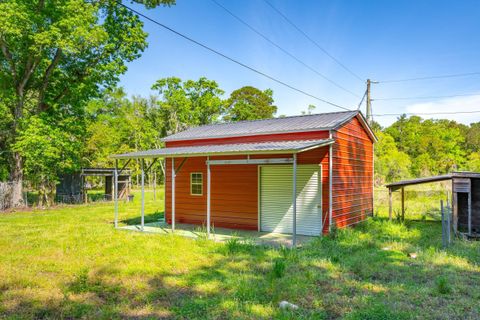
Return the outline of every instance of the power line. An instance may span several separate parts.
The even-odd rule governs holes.
[[[276,79],[276,78],[256,69],[228,56],[227,55],[216,50],[173,29],[143,14],[138,11],[123,4],[118,0],[117,3],[128,10],[161,27],[193,43],[230,61],[245,68],[258,74],[275,82],[291,89],[295,91],[330,105],[344,110],[350,111],[352,110],[347,108],[326,100],[309,93],[280,80]]]
[[[342,63],[331,54],[325,49],[321,46],[312,38],[305,32],[301,29],[294,23],[284,14],[271,3],[267,0],[263,1],[268,5],[288,23],[319,49],[326,55],[334,61],[346,71],[353,76],[359,80],[363,82],[364,81],[359,75],[355,73],[349,68]]]
[[[364,100],[367,95],[367,91],[368,91],[367,89],[364,93],[364,94],[361,99],[360,104],[359,102],[357,110],[359,110]]]
[[[475,110],[471,111],[467,111],[447,112],[435,112],[427,113],[429,112],[421,113],[423,112],[415,113],[392,113],[378,114],[374,114],[374,116],[400,116],[405,115],[409,116],[414,115],[448,115],[465,114],[469,114],[480,113],[480,110]]]
[[[345,91],[358,98],[361,97],[360,96],[337,83],[326,76],[311,66],[306,63],[296,56],[279,45],[257,29],[235,14],[230,10],[217,1],[215,0],[210,0],[215,4],[248,28],[269,43],[277,48],[290,57],[322,78],[337,87]]]
[[[449,78],[464,77],[471,76],[480,75],[480,72],[470,72],[468,73],[449,74],[443,75],[438,75],[419,77],[400,79],[387,80],[379,81],[379,83],[392,83],[403,82],[414,81],[427,80],[434,79]]]
[[[410,97],[397,97],[383,98],[379,98],[373,99],[371,100],[378,101],[397,100],[410,100],[433,99],[449,98],[454,97],[474,96],[480,96],[480,93],[475,93],[471,94],[460,94],[452,95],[434,96],[430,96]]]

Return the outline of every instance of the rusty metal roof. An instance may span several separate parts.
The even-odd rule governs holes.
[[[336,112],[308,115],[293,116],[276,118],[261,120],[243,121],[228,123],[223,123],[194,127],[178,133],[165,137],[163,141],[189,140],[198,139],[219,138],[235,136],[242,136],[281,133],[336,129],[357,115],[359,110],[352,111]]]
[[[335,140],[331,139],[322,139],[320,140],[305,140],[249,143],[224,144],[218,145],[189,146],[185,147],[173,147],[135,152],[123,154],[113,155],[112,158],[117,159],[153,158],[178,157],[215,155],[254,154],[270,154],[297,153],[324,146],[332,144]]]

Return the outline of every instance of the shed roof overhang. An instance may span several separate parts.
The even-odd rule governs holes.
[[[448,174],[429,177],[417,178],[418,179],[405,180],[391,183],[384,186],[388,188],[394,190],[411,185],[435,182],[442,181],[450,180],[456,178],[480,178],[480,173],[472,172],[465,172],[467,171],[461,172],[455,172]]]
[[[180,147],[171,147],[121,154],[110,156],[115,159],[131,159],[154,158],[190,157],[201,156],[241,155],[268,154],[288,154],[299,153],[329,145],[334,143],[334,139],[323,139],[319,140],[306,140],[284,141],[263,142],[255,143],[244,143],[194,146]]]

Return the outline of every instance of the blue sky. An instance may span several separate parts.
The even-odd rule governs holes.
[[[434,75],[463,73],[480,71],[480,1],[340,1],[290,1],[268,0],[331,54],[363,79],[384,80]],[[291,53],[329,78],[354,92],[356,96],[339,89],[264,40],[232,17],[210,0],[177,0],[177,4],[169,8],[160,7],[149,11],[138,5],[131,6],[168,26],[236,59],[319,97],[349,108],[356,108],[365,89],[366,84],[348,73],[289,25],[262,0],[217,1]],[[196,79],[203,76],[217,81],[226,94],[245,85],[251,85],[263,89],[272,88],[279,114],[291,115],[300,114],[310,104],[316,105],[316,112],[338,111],[338,109],[293,91],[211,53],[147,21],[144,26],[149,35],[149,45],[141,57],[128,65],[128,71],[120,80],[129,95],[137,94],[147,96],[152,93],[150,87],[159,78],[175,76],[185,79]],[[435,96],[480,93],[480,76],[465,77],[396,83],[375,84],[372,88],[372,98]],[[480,95],[441,99],[373,101],[373,114],[412,112],[438,112],[480,110]],[[475,114],[436,116],[466,123],[480,121],[480,113]],[[375,117],[383,126],[395,122],[395,117]]]

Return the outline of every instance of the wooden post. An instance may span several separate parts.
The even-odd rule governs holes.
[[[441,217],[442,229],[442,246],[445,250],[446,246],[446,238],[445,217],[443,201],[444,200],[440,200]]]
[[[458,195],[457,197],[457,192],[455,192],[454,183],[454,179],[452,179],[452,208],[453,218],[452,216],[453,222],[453,228],[455,235],[458,231],[458,210],[457,201]]]
[[[447,202],[447,212],[446,210],[447,216],[446,215],[447,221],[447,236],[448,244],[452,243],[451,242],[451,213],[452,213],[450,205],[449,207],[448,199]]]
[[[471,205],[472,200],[471,193],[471,186],[468,195],[468,233],[470,237],[472,234],[472,222]]]
[[[392,209],[393,211],[392,204],[392,190],[393,189],[389,188],[389,218],[390,222],[392,219]]]
[[[402,187],[401,190],[401,206],[402,220],[406,219],[405,218],[405,196],[404,187]]]

